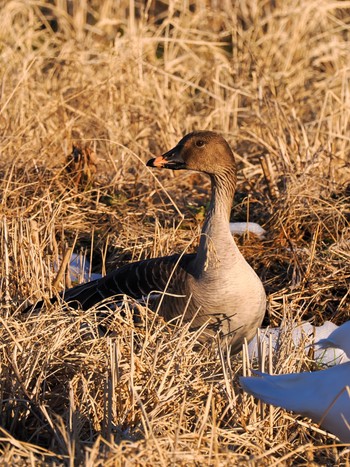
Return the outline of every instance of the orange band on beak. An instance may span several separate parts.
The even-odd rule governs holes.
[[[168,161],[162,156],[157,156],[153,161],[153,167],[155,167],[162,168]]]

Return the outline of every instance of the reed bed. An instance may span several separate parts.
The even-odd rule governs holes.
[[[73,250],[91,262],[93,271],[104,273],[128,261],[196,249],[210,186],[204,177],[191,173],[151,172],[144,161],[172,147],[182,135],[199,128],[222,132],[235,150],[239,171],[233,221],[257,221],[268,231],[263,241],[249,234],[238,240],[242,251],[264,281],[269,303],[265,324],[277,326],[308,319],[317,326],[329,319],[339,325],[350,318],[350,48],[349,43],[350,1],[310,0],[217,2],[208,0],[178,1],[9,0],[0,2],[0,190],[1,409],[0,458],[3,465],[329,465],[349,465],[349,453],[331,436],[307,420],[277,408],[264,407],[242,392],[238,378],[254,367],[281,373],[316,369],[312,358],[299,348],[294,348],[288,331],[279,352],[249,363],[242,353],[229,359],[215,344],[202,346],[185,325],[166,324],[149,310],[125,297],[123,308],[108,319],[109,335],[100,335],[97,307],[86,312],[64,309],[61,303],[46,306],[42,313],[21,313],[26,305],[42,298],[46,299],[71,284],[66,265]]]

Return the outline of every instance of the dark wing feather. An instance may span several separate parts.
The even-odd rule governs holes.
[[[174,281],[170,281],[169,292],[176,293],[176,278],[180,275],[185,277],[190,270],[190,265],[196,255],[192,254],[180,256],[179,254],[170,256],[144,260],[137,262],[127,264],[99,279],[65,290],[62,294],[62,298],[73,307],[80,307],[86,310],[95,305],[103,300],[116,295],[127,295],[133,298],[138,299],[146,296],[150,293],[156,291],[164,291],[167,285],[170,276],[173,274]]]

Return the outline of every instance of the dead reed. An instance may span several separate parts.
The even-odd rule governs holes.
[[[70,283],[61,264],[73,250],[82,252],[100,272],[133,260],[195,248],[209,188],[207,180],[196,174],[151,173],[144,164],[148,157],[168,149],[184,134],[195,129],[214,129],[224,134],[234,148],[240,168],[233,220],[256,220],[268,230],[264,242],[248,236],[240,240],[242,251],[262,277],[269,295],[269,322],[279,326],[283,320],[309,319],[316,325],[330,319],[338,324],[350,319],[350,91],[349,2],[310,0],[217,2],[206,0],[180,1],[8,0],[0,3],[0,183],[1,407],[0,461],[5,465],[244,465],[349,465],[349,453],[335,446],[335,439],[307,421],[282,410],[262,407],[239,389],[238,377],[258,364],[278,373],[313,369],[313,362],[286,337],[282,350],[261,362],[247,362],[241,354],[229,360],[213,346],[198,348],[197,339],[183,326],[170,326],[146,309],[125,299],[124,311],[113,316],[110,336],[99,336],[95,310],[66,312],[59,303],[37,315],[20,314],[25,302],[49,297]],[[76,160],[71,158],[73,146],[81,148]],[[138,320],[132,319],[137,307]]]

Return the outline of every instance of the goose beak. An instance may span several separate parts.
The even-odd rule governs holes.
[[[146,165],[150,167],[163,168],[173,169],[174,170],[185,169],[186,165],[184,161],[181,156],[181,150],[177,145],[176,147],[162,155],[155,158],[149,160]]]

